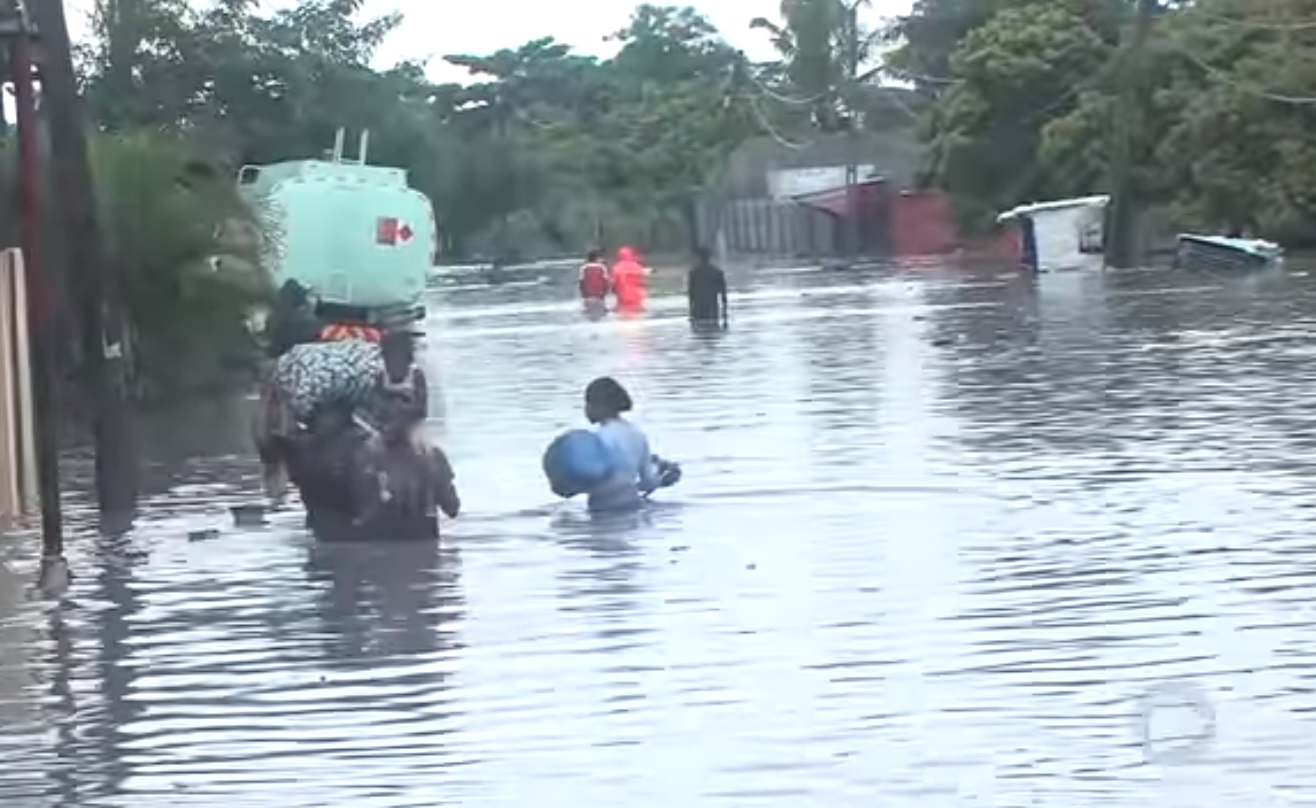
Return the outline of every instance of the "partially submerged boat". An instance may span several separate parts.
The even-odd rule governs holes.
[[[1179,234],[1174,264],[1180,268],[1230,271],[1267,269],[1279,266],[1283,261],[1283,248],[1274,242],[1258,239],[1250,239],[1194,234]]]

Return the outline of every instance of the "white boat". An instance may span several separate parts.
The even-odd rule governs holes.
[[[1175,266],[1191,269],[1237,270],[1250,269],[1265,269],[1279,266],[1283,261],[1283,248],[1274,242],[1258,239],[1249,239],[1193,234],[1179,234],[1175,258]]]
[[[1018,222],[1021,228],[1024,245],[1023,263],[1032,270],[1039,272],[1086,269],[1100,269],[1104,229],[1104,212],[1110,200],[1109,196],[1100,195],[1021,205],[998,216],[998,222]]]

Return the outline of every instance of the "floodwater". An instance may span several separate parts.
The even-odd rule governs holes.
[[[569,283],[445,287],[437,293],[428,357],[441,384],[432,429],[452,457],[468,512],[446,527],[444,547],[316,548],[289,513],[264,530],[234,530],[224,509],[257,490],[249,460],[174,460],[135,535],[113,542],[79,535],[70,547],[76,581],[61,603],[30,598],[31,542],[8,541],[8,580],[0,580],[0,805],[117,808],[244,805],[252,808],[492,806],[1176,806],[1316,804],[1316,772],[1306,756],[1316,732],[1316,440],[1313,426],[1316,282],[1301,272],[1235,277],[1146,272],[1041,278],[929,267],[855,274],[783,269],[733,272],[733,323],[728,333],[691,333],[678,295],[657,294],[645,316],[588,321],[576,306]],[[638,517],[592,522],[577,503],[555,503],[539,474],[540,449],[557,431],[579,423],[582,385],[605,372],[629,384],[657,451],[684,462],[685,480]],[[187,531],[210,525],[219,535],[191,542]]]

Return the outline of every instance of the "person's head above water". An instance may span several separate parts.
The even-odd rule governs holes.
[[[410,370],[414,363],[415,355],[414,337],[406,330],[393,330],[386,333],[382,338],[380,348],[386,372],[391,380],[398,381]]]
[[[601,377],[592,381],[585,389],[585,414],[590,423],[598,424],[614,418],[632,409],[633,403],[629,394],[621,384],[611,377]]]
[[[293,308],[305,305],[309,302],[309,292],[304,286],[294,279],[288,279],[278,290],[277,297],[279,304],[289,308]]]

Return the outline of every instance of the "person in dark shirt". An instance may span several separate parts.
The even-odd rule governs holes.
[[[319,325],[314,312],[314,304],[307,289],[295,280],[289,279],[278,290],[268,330],[269,340],[268,353],[271,358],[278,358],[295,345],[315,341],[319,332]]]
[[[368,406],[370,417],[377,429],[381,429],[385,423],[395,418],[409,420],[411,429],[418,430],[428,416],[428,383],[425,375],[416,362],[415,351],[415,338],[406,330],[395,330],[385,334],[381,342],[381,352],[383,364]]]
[[[728,319],[727,288],[724,272],[711,262],[709,251],[701,246],[695,250],[695,263],[689,272],[687,280],[687,293],[689,305],[689,317],[692,323],[701,324],[720,324],[725,327]]]
[[[365,540],[384,541],[437,539],[439,535],[438,510],[453,519],[459,515],[461,504],[455,485],[455,474],[444,452],[435,445],[417,449],[411,438],[411,423],[404,417],[393,417],[371,442],[365,467],[357,478],[358,488],[351,499],[364,505],[357,519],[357,532]]]
[[[345,530],[366,505],[354,496],[357,489],[354,479],[366,461],[367,434],[355,424],[351,403],[339,400],[332,400],[320,404],[312,415],[310,426],[293,436],[286,442],[286,456],[289,478],[298,489],[307,512],[307,526],[318,535],[336,534]]]

